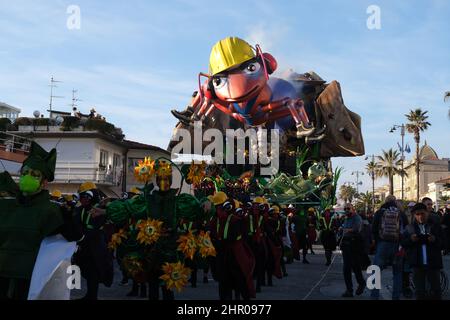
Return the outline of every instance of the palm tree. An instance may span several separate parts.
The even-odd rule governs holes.
[[[375,192],[375,180],[378,175],[379,172],[377,163],[374,161],[370,161],[366,166],[366,172],[371,176],[372,182],[372,194],[376,193]],[[372,210],[374,210],[374,205],[375,205],[374,201],[372,201]],[[375,199],[372,196],[373,200]]]
[[[351,203],[353,199],[357,194],[357,192],[355,188],[351,186],[347,185],[341,185],[340,190],[340,198],[342,199],[347,203]]]
[[[448,102],[446,101],[450,100],[450,91],[446,91],[448,92],[445,92],[444,97],[444,102]],[[450,109],[449,107],[448,116],[450,119]]]
[[[356,204],[357,209],[364,210],[367,214],[367,209],[371,207],[372,205],[373,197],[373,193],[368,191],[364,192],[366,193],[361,193],[358,195],[357,206]]]
[[[426,130],[431,124],[427,122],[428,116],[426,115],[429,111],[423,111],[419,108],[414,110],[410,110],[410,113],[405,115],[409,123],[406,124],[406,128],[408,132],[413,134],[416,145],[416,164],[415,162],[416,168],[416,185],[417,183],[416,192],[416,200],[418,203],[420,196],[419,178],[420,166],[419,150],[420,138],[420,133]]]
[[[399,157],[400,155],[398,151],[391,148],[388,151],[382,150],[382,155],[377,157],[378,161],[377,162],[377,176],[383,176],[388,177],[389,181],[389,192],[392,196],[394,193],[393,178],[395,174],[402,174],[401,165],[401,160]]]

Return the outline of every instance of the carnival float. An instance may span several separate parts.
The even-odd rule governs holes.
[[[163,290],[181,289],[188,281],[190,274],[187,261],[206,259],[216,254],[205,224],[215,218],[214,205],[207,205],[219,191],[236,201],[232,208],[251,202],[257,197],[264,197],[270,204],[285,205],[292,204],[303,212],[312,207],[321,210],[335,204],[336,188],[340,173],[340,168],[333,170],[330,159],[334,157],[350,157],[364,154],[360,117],[345,106],[339,83],[335,81],[328,83],[313,72],[298,74],[292,71],[279,77],[273,76],[278,67],[276,59],[270,54],[263,51],[258,44],[254,47],[238,37],[227,37],[213,46],[210,57],[209,73],[199,73],[199,88],[192,96],[190,103],[184,111],[172,110],[172,114],[179,120],[173,132],[175,137],[180,130],[194,131],[196,122],[204,129],[214,128],[225,134],[227,129],[278,129],[280,137],[279,171],[269,176],[262,176],[260,164],[232,164],[195,162],[178,165],[170,159],[143,159],[135,169],[135,176],[142,184],[141,193],[130,199],[111,202],[107,208],[107,217],[118,228],[110,243],[110,248],[116,251],[128,273],[139,282],[157,283]],[[192,194],[181,193],[179,189],[171,189],[173,169],[181,172],[183,183],[191,184]],[[235,150],[236,156],[239,152],[247,155],[254,146],[247,143],[244,150]],[[168,150],[172,151],[178,142],[174,138],[169,144]],[[202,142],[202,148],[206,147],[208,143]],[[207,79],[202,83],[202,76]]]

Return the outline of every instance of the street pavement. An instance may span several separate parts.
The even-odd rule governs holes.
[[[320,245],[314,246],[315,255],[308,254],[307,258],[311,264],[304,264],[299,261],[286,265],[288,276],[281,279],[274,278],[272,287],[262,287],[262,292],[257,294],[256,300],[340,300],[345,299],[362,300],[366,300],[370,299],[370,292],[367,288],[362,295],[351,298],[342,298],[341,296],[345,289],[342,271],[342,257],[339,251],[335,251],[333,255],[333,262],[329,267],[325,266],[325,260],[324,251]],[[211,274],[209,274],[209,283],[203,283],[203,271],[199,270],[198,275],[198,282],[196,288],[187,287],[180,293],[175,293],[176,300],[218,300],[218,285],[212,278]],[[116,264],[114,283],[109,289],[101,285],[99,291],[99,299],[106,300],[146,300],[143,298],[126,296],[131,289],[131,280],[127,286],[118,285],[122,278],[120,271]],[[381,280],[382,287],[380,291],[381,295],[380,299],[391,300],[392,276],[392,270],[390,267],[385,270],[383,270]],[[85,292],[86,283],[83,278],[81,290],[72,290],[72,299],[77,299],[83,296]],[[450,276],[450,255],[444,256],[444,270],[446,270],[448,276]],[[450,300],[450,292],[449,291],[442,297],[446,300]],[[355,278],[353,278],[355,288],[357,287]]]

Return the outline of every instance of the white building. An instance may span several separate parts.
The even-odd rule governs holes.
[[[19,115],[21,111],[20,109],[7,104],[3,102],[0,102],[0,118],[8,118],[12,122],[19,117]]]
[[[447,205],[445,204],[450,204],[450,200],[444,201],[443,202],[442,197],[449,197],[450,199],[450,174],[447,178],[439,180],[433,182],[428,184],[428,191],[426,195],[428,197],[433,200],[434,203],[437,204],[436,207],[441,207]]]
[[[450,159],[446,158],[439,158],[435,150],[425,142],[424,145],[420,148],[419,155],[420,162],[419,181],[419,186],[420,198],[424,197],[428,191],[428,185],[433,182],[446,178],[450,175]],[[409,161],[405,161],[404,168],[407,174],[404,178],[404,193],[405,199],[411,200],[415,200],[417,187],[415,165],[415,157]],[[402,193],[401,182],[402,180],[400,175],[394,175],[394,194],[397,198],[401,198]]]

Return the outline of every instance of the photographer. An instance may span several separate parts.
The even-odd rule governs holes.
[[[416,299],[421,300],[426,299],[426,286],[427,278],[430,283],[431,289],[431,294],[429,298],[439,300],[441,299],[440,280],[440,270],[443,266],[441,250],[443,239],[441,225],[434,223],[433,218],[429,216],[426,205],[418,203],[411,209],[414,219],[412,223],[407,226],[402,238],[402,245],[407,249],[407,258],[410,265],[413,269],[413,279],[416,291]]]

